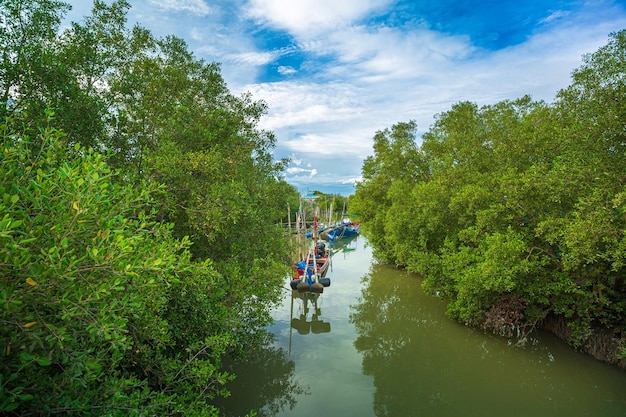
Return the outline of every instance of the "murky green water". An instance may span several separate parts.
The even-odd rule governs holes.
[[[336,253],[330,273],[332,283],[319,298],[293,298],[286,282],[284,305],[274,313],[276,324],[269,329],[276,337],[244,364],[237,364],[233,369],[240,377],[230,388],[234,395],[223,404],[228,415],[240,416],[252,409],[264,416],[383,417],[436,416],[584,417],[626,416],[626,373],[576,352],[549,334],[539,332],[525,348],[512,347],[506,340],[458,324],[446,319],[444,301],[426,295],[421,291],[419,278],[386,266],[372,265],[371,250],[360,236],[348,245],[347,251]]]

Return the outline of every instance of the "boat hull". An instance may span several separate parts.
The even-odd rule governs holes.
[[[343,223],[334,227],[329,231],[327,232],[328,240],[331,241],[338,240],[338,239],[354,237],[358,235],[360,231],[360,223],[349,222],[351,223]]]

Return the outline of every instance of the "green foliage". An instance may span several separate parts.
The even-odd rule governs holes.
[[[4,249],[0,255],[0,293],[2,366],[0,376],[0,410],[5,413],[30,414],[132,415],[155,414],[210,415],[212,409],[207,404],[230,377],[219,371],[220,356],[234,341],[227,330],[237,318],[223,304],[222,277],[211,265],[191,262],[188,240],[172,239],[172,226],[155,222],[150,207],[154,188],[147,185],[140,188],[115,184],[112,173],[100,154],[75,146],[68,157],[63,136],[54,130],[46,130],[38,141],[42,145],[35,154],[29,150],[29,138],[8,130],[2,125],[0,236]]]
[[[226,394],[223,385],[233,377],[221,369],[222,355],[248,353],[263,337],[262,329],[271,319],[269,311],[280,298],[282,279],[290,262],[284,231],[275,225],[286,215],[287,201],[297,201],[297,191],[279,177],[286,161],[273,162],[274,135],[256,127],[267,107],[247,94],[232,96],[222,78],[217,64],[196,60],[183,41],[172,36],[157,40],[143,27],[126,27],[127,1],[94,1],[92,14],[59,34],[59,25],[68,5],[52,0],[0,1],[0,89],[2,149],[0,173],[0,236],[4,249],[0,257],[0,350],[0,414],[161,415],[215,415],[212,399]]]
[[[619,337],[625,329],[626,286],[624,269],[626,217],[624,210],[626,183],[625,146],[623,126],[626,122],[624,99],[626,88],[626,31],[611,35],[610,43],[584,59],[585,64],[573,73],[573,84],[559,93],[557,101],[551,105],[533,101],[528,97],[481,107],[464,101],[436,117],[436,122],[424,136],[420,148],[397,133],[409,130],[410,125],[401,123],[375,136],[374,154],[363,163],[364,182],[358,186],[355,198],[361,218],[379,257],[424,275],[426,290],[450,299],[448,313],[460,321],[491,328],[504,334],[515,325],[524,334],[550,313],[566,317],[570,324],[572,344],[583,347],[595,328],[609,328]]]
[[[63,15],[68,10],[69,5],[61,1],[47,0],[3,0],[0,4],[0,48],[3,52],[0,56],[0,120],[4,120],[6,116],[17,109],[26,107],[23,102],[40,96],[41,83],[42,76],[48,69],[48,63],[49,47],[55,38]]]
[[[286,260],[288,252],[283,230],[276,226],[285,215],[288,200],[295,190],[279,178],[285,161],[274,162],[270,153],[276,140],[273,134],[257,128],[257,123],[266,111],[266,104],[254,101],[248,93],[237,98],[229,92],[216,63],[207,63],[194,57],[183,40],[170,36],[156,41],[135,28],[131,43],[137,50],[108,78],[117,111],[112,115],[115,132],[109,137],[110,161],[136,179],[149,178],[165,186],[157,202],[161,218],[175,224],[174,232],[177,237],[189,236],[193,243],[191,250],[195,260],[212,259],[219,270],[229,276],[228,285],[237,286],[241,282],[249,289],[257,286],[275,286],[286,269],[281,262]],[[264,273],[257,271],[256,281],[251,282],[249,270],[257,263],[267,265]],[[277,292],[267,291],[264,299],[271,305],[278,297]],[[246,295],[242,292],[232,306],[244,304]],[[238,293],[233,286],[231,294]]]
[[[363,181],[357,185],[357,190],[354,197],[351,210],[359,213],[365,224],[364,232],[377,250],[377,255],[380,259],[399,264],[405,263],[393,251],[394,238],[387,233],[385,222],[393,202],[393,196],[400,199],[404,197],[403,191],[410,190],[413,184],[419,179],[430,175],[415,141],[417,125],[413,122],[397,124],[390,129],[377,132],[374,138],[374,147],[375,155],[366,158],[363,165]],[[399,200],[395,208],[404,209],[403,205]],[[392,223],[394,218],[389,218]]]
[[[0,18],[7,23],[0,34],[0,49],[12,52],[3,54],[3,72],[0,77],[0,84],[3,93],[0,102],[5,104],[0,109],[0,119],[4,120],[5,115],[20,115],[19,120],[28,119],[30,126],[38,127],[46,122],[45,110],[52,107],[57,113],[56,125],[62,128],[73,142],[79,142],[88,147],[98,148],[104,132],[104,115],[107,110],[108,102],[105,92],[106,74],[110,70],[112,58],[111,44],[120,38],[119,31],[124,22],[119,20],[120,13],[128,4],[120,0],[111,5],[112,14],[101,1],[94,4],[94,16],[86,20],[86,25],[81,31],[75,26],[76,37],[58,36],[60,22],[69,5],[61,1],[38,0],[0,2]],[[116,54],[119,60],[125,54]]]
[[[257,129],[257,123],[266,111],[266,104],[252,100],[250,93],[236,97],[230,93],[220,73],[219,64],[196,59],[182,39],[171,36],[156,40],[147,30],[137,26],[130,30],[126,27],[127,0],[116,0],[109,5],[99,0],[94,2],[92,14],[57,36],[59,22],[65,10],[63,3],[40,0],[33,0],[21,5],[12,1],[1,5],[6,21],[21,7],[24,11],[16,25],[10,24],[1,38],[7,49],[25,56],[6,65],[15,67],[3,77],[5,97],[11,111],[29,126],[39,126],[45,123],[45,109],[51,108],[56,112],[55,125],[67,134],[69,141],[106,153],[109,165],[124,170],[124,180],[139,182],[146,180],[166,185],[156,202],[161,220],[175,223],[174,233],[178,238],[189,237],[194,244],[191,249],[194,259],[212,259],[218,266],[223,262],[238,262],[238,268],[243,269],[258,259],[285,261],[288,253],[282,229],[273,226],[285,216],[288,200],[295,190],[279,178],[286,161],[274,162],[271,153],[275,140],[273,133]],[[273,267],[267,271],[267,279],[281,274],[285,269]],[[16,45],[15,34],[21,30],[25,42]],[[37,24],[42,26],[36,32],[24,29]]]

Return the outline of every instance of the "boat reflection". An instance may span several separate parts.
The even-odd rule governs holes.
[[[351,252],[356,250],[359,235],[355,235],[335,240],[329,242],[332,253],[343,252]]]
[[[300,292],[294,289],[292,292],[291,319],[291,328],[296,330],[300,334],[305,335],[311,333],[317,334],[324,333],[328,333],[332,330],[329,322],[325,322],[320,319],[321,313],[321,309],[317,303],[322,293],[310,292]],[[297,309],[296,314],[294,317],[294,304],[297,304]],[[309,312],[311,315],[309,321]],[[295,303],[294,300],[299,300]]]

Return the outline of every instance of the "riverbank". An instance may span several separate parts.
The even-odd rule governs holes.
[[[620,353],[626,341],[626,336],[622,333],[618,335],[609,329],[604,329],[594,328],[585,342],[577,350],[589,355],[595,359],[619,367],[617,368],[626,369],[626,358],[620,358]],[[541,327],[553,334],[566,343],[570,337],[572,332],[565,317],[554,315],[548,315],[544,320]]]

